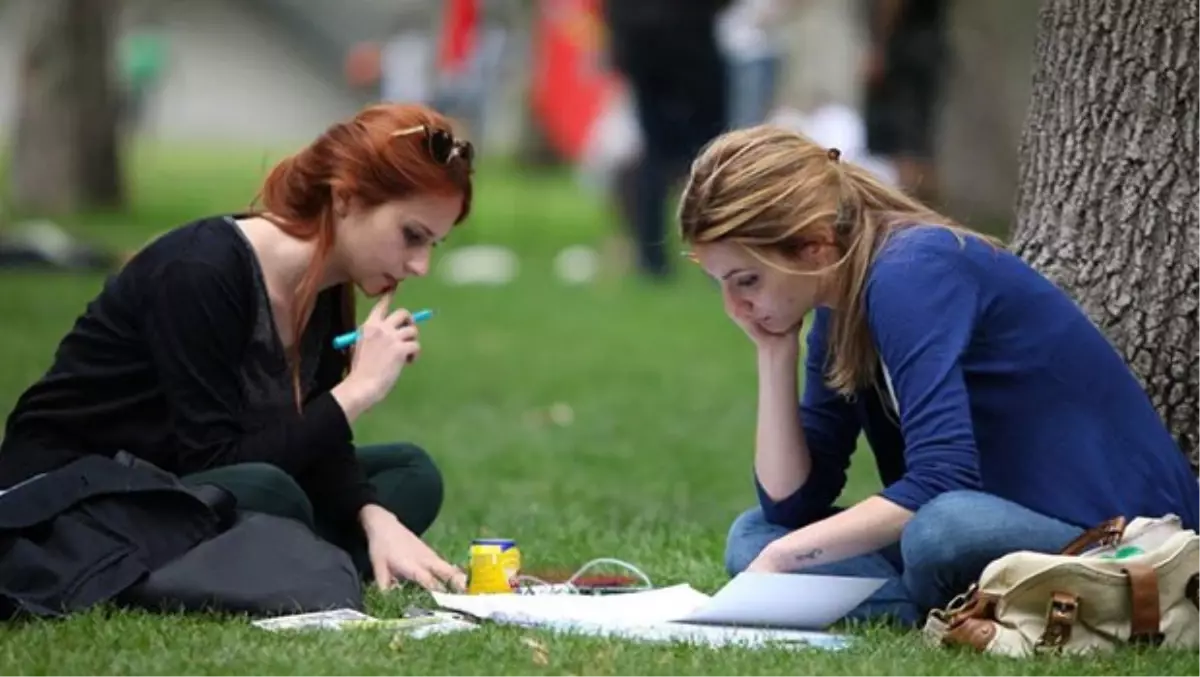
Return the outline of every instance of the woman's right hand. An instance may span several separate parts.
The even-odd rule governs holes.
[[[390,588],[394,583],[404,580],[411,581],[430,591],[466,592],[467,576],[458,568],[448,563],[405,526],[391,513],[375,505],[367,505],[359,514],[368,542],[369,557],[377,585],[382,589]]]
[[[387,292],[378,301],[359,328],[359,339],[355,345],[350,371],[343,383],[363,405],[368,408],[381,401],[393,387],[405,365],[414,361],[420,354],[417,327],[408,311],[401,309],[388,313],[394,292]]]

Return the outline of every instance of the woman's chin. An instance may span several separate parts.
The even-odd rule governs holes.
[[[795,322],[784,322],[773,320],[766,324],[761,325],[762,329],[768,333],[779,336],[783,336],[798,331],[801,327],[803,323],[803,317]]]
[[[358,283],[356,285],[363,294],[369,298],[373,299],[378,298],[389,292],[393,291],[398,285],[389,281],[374,281],[369,283]]]

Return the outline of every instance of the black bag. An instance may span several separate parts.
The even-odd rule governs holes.
[[[237,510],[234,496],[216,485],[185,486],[174,475],[122,451],[113,458],[87,456],[0,495],[0,620],[22,616],[62,617],[102,603],[170,612],[187,611],[229,612],[262,617],[346,607],[362,610],[361,579],[348,553],[316,535],[307,526],[287,518]]]
[[[316,535],[306,526],[296,520],[260,513],[242,512],[228,530],[198,545],[179,558],[152,572],[147,579],[126,591],[120,600],[124,605],[168,612],[189,611],[211,611],[244,614],[260,617],[319,611],[341,608],[363,609],[361,579],[348,553]]]
[[[65,616],[108,601],[156,570],[221,532],[221,520],[208,503],[156,468],[131,466],[102,456],[89,455],[11,488],[0,495],[0,618]]]
[[[168,612],[225,612],[261,617],[347,608],[363,610],[361,579],[348,553],[316,535],[311,529],[296,520],[263,513],[237,510],[236,497],[217,485],[207,484],[185,489],[221,517],[222,531],[160,567],[120,596],[119,603],[131,607]],[[132,466],[147,465],[144,461],[123,453],[117,459]]]

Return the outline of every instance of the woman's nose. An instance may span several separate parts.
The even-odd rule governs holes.
[[[722,289],[726,307],[740,313],[752,312],[754,308],[753,303],[742,294],[727,287]]]
[[[411,275],[418,277],[422,277],[428,274],[430,263],[430,257],[427,251],[423,251],[413,255],[407,262],[406,267]]]

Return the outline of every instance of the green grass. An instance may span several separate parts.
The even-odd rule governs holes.
[[[681,266],[677,284],[655,288],[621,276],[606,276],[590,287],[568,287],[555,282],[550,268],[553,251],[571,242],[598,244],[615,229],[601,203],[576,191],[565,177],[494,165],[482,170],[476,216],[450,242],[496,242],[516,249],[523,259],[519,279],[504,288],[447,287],[433,277],[408,284],[400,300],[410,307],[433,306],[439,316],[422,328],[423,361],[406,372],[389,400],[357,422],[356,435],[364,443],[403,439],[420,442],[436,457],[447,479],[447,504],[427,540],[450,559],[461,560],[472,537],[490,535],[518,538],[528,569],[573,568],[596,556],[615,556],[638,564],[660,585],[685,582],[712,593],[726,580],[721,565],[725,531],[731,519],[754,500],[750,481],[755,389],[752,346],[723,316],[714,287],[695,270]],[[95,611],[66,620],[0,628],[0,671],[5,673],[530,674],[904,674],[1197,674],[1197,654],[1124,651],[1106,657],[1003,660],[925,648],[917,635],[879,628],[855,630],[862,640],[846,652],[718,650],[553,636],[505,627],[393,645],[389,634],[375,631],[281,635],[256,630],[240,619]],[[142,151],[132,167],[134,204],[128,214],[98,214],[70,221],[79,233],[128,248],[195,215],[245,206],[267,155]],[[1,274],[0,312],[7,330],[0,335],[0,409],[8,411],[23,388],[46,369],[58,340],[102,281],[98,276]],[[398,615],[408,602],[427,603],[418,593],[370,593],[369,611],[380,616]],[[867,453],[856,455],[848,501],[877,488]],[[534,634],[548,649],[548,663],[539,665],[521,638]],[[570,423],[556,425],[545,412],[559,402],[572,408]]]

